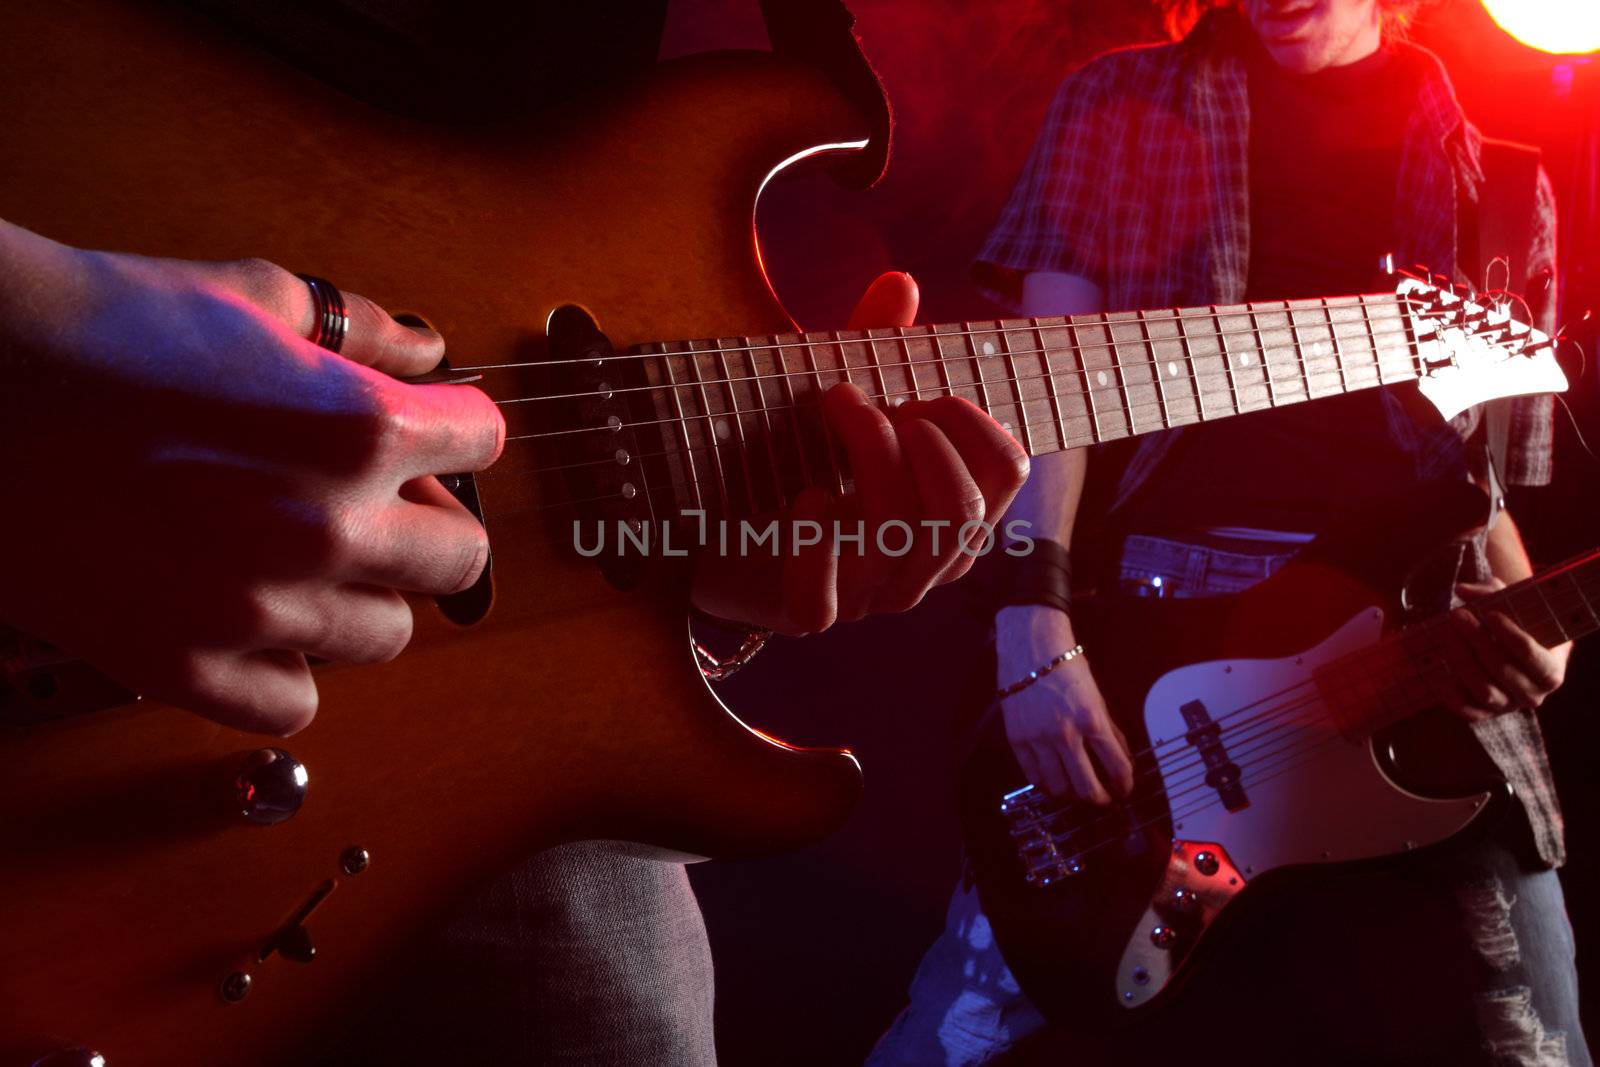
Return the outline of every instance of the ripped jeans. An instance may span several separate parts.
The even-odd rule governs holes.
[[[910,1002],[871,1052],[866,1067],[969,1067],[982,1064],[1037,1063],[1073,1067],[1107,1064],[1391,1064],[1591,1067],[1579,1019],[1574,941],[1557,872],[1522,863],[1520,813],[1513,811],[1500,827],[1472,842],[1412,856],[1380,868],[1340,870],[1267,896],[1241,920],[1169,1012],[1107,1035],[1072,1033],[1050,1027],[1020,989],[1000,956],[972,885],[964,881],[952,895],[944,931],[923,958],[910,986]],[[1227,594],[1255,584],[1288,558],[1283,545],[1263,546],[1258,553],[1225,552],[1154,538],[1134,537],[1124,547],[1121,576],[1128,591],[1167,596]]]

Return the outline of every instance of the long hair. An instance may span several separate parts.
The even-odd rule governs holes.
[[[1185,36],[1203,14],[1214,8],[1242,8],[1242,0],[1152,0],[1161,13],[1166,30],[1174,40]],[[1384,33],[1391,36],[1403,35],[1405,29],[1418,10],[1427,4],[1430,0],[1378,0]]]

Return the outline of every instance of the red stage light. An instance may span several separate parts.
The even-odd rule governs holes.
[[[1516,39],[1536,49],[1555,54],[1578,54],[1600,50],[1600,5],[1593,0],[1483,0],[1484,6],[1498,25]]]

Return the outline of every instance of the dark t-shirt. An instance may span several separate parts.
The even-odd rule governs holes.
[[[1406,72],[1386,47],[1354,64],[1305,76],[1287,72],[1272,61],[1252,38],[1249,68],[1250,120],[1249,154],[1250,248],[1247,300],[1258,301],[1345,295],[1372,291],[1383,256],[1395,248],[1396,187],[1406,110],[1395,102],[1411,98]],[[1353,499],[1370,499],[1399,491],[1414,475],[1414,464],[1389,428],[1391,402],[1374,389],[1191,428],[1129,508],[1128,527],[1154,532],[1240,526],[1317,533]]]

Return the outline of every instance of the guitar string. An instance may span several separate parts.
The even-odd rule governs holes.
[[[1338,718],[1337,700],[1359,689],[1358,685],[1344,684],[1337,687],[1320,686],[1315,676],[1269,695],[1213,720],[1219,724],[1262,703],[1308,687],[1316,688],[1283,704],[1270,706],[1257,714],[1218,730],[1218,743],[1227,742],[1229,760],[1242,767],[1248,764],[1247,756],[1261,749],[1261,743],[1275,744],[1288,735]],[[1153,785],[1180,796],[1205,783],[1204,775],[1170,780],[1164,787],[1153,779],[1185,775],[1201,766],[1205,759],[1199,752],[1179,753],[1177,762],[1161,763],[1161,751],[1193,744],[1185,738],[1162,742],[1149,747],[1132,756],[1136,765],[1142,761],[1148,766],[1136,774],[1135,793],[1143,785]],[[1343,664],[1348,670],[1349,660],[1358,659],[1395,639],[1391,638],[1365,647],[1330,662],[1323,670]],[[1329,707],[1328,711],[1308,719],[1283,717],[1319,704]],[[1443,626],[1441,619],[1431,619],[1405,632],[1413,638],[1419,631]],[[1441,664],[1416,672],[1417,677],[1430,676],[1436,671],[1445,671]],[[1259,725],[1263,727],[1248,737],[1231,736]],[[1237,749],[1240,744],[1256,748]]]
[[[618,432],[622,430],[671,424],[676,425],[701,420],[725,419],[729,416],[771,414],[778,412],[808,410],[809,404],[795,403],[748,409],[737,409],[720,412],[705,412],[651,420],[610,423],[528,434],[508,435],[506,442],[542,439],[597,432]],[[983,390],[987,386],[1001,386],[1033,381],[1054,380],[1060,376],[1054,373],[1038,375],[1020,375],[991,378],[956,386],[946,386],[952,396],[957,389]],[[1154,401],[1146,402],[1141,406],[1167,408],[1171,402],[1165,398],[1164,384],[1157,376],[1148,381],[1131,384],[1136,387],[1156,389],[1157,395]],[[1091,387],[1088,392],[1111,392],[1125,397],[1129,395],[1129,383],[1118,386],[1104,385],[1097,390]],[[1275,403],[1277,392],[1272,386],[1286,384],[1284,379],[1273,380],[1268,369],[1263,375],[1263,381]],[[1047,395],[1030,399],[1025,397],[1020,402],[1007,405],[1021,407],[1027,403],[1052,404],[1052,398]],[[1341,377],[1342,382],[1348,382],[1349,371],[1345,370],[1342,375],[1336,363],[1331,369],[1314,373]],[[1408,369],[1406,377],[1395,382],[1416,380],[1420,376],[1414,367]],[[867,399],[889,399],[896,394],[882,393],[867,393]],[[1301,357],[1302,380],[1307,379],[1312,372]],[[1382,365],[1377,368],[1379,376],[1378,385],[1389,384],[1382,380]],[[1123,365],[1131,369],[1155,364],[1151,363]],[[1192,372],[1185,377],[1198,386],[1196,375]],[[1417,355],[1420,346],[1412,345],[1411,355]],[[679,386],[661,388],[695,388],[686,383]],[[1353,391],[1345,384],[1337,392]],[[1293,383],[1296,379],[1292,374],[1286,382]],[[1307,394],[1301,399],[1318,399]],[[1134,406],[1130,403],[1122,409],[1130,409]],[[805,372],[805,376],[810,376],[817,372]],[[1197,398],[1201,391],[1196,388]],[[1026,425],[1039,425],[1035,422]]]
[[[686,480],[669,471],[668,484],[649,485],[648,471],[639,477],[647,486],[638,492],[653,498],[666,492],[686,498],[691,492],[699,499],[723,500],[732,495],[727,492],[730,476],[726,474],[702,480],[692,459],[695,455],[702,454],[720,457],[722,449],[738,449],[737,461],[741,468],[748,468],[750,448],[748,442],[729,439],[698,444],[690,444],[652,452],[638,453],[628,450],[628,461],[681,456],[689,456],[691,469]],[[1158,398],[1101,412],[1097,410],[1069,418],[1087,420],[1096,434],[1094,441],[1085,444],[1122,439],[1208,420],[1203,418],[1200,407],[1196,406],[1197,417],[1189,422],[1172,422],[1169,415],[1171,403]],[[674,418],[627,424],[617,427],[601,426],[562,431],[552,434],[514,435],[507,438],[506,443],[598,430],[620,433],[622,429],[643,426],[685,425],[700,420],[709,420],[727,417],[719,414],[700,414]],[[1289,403],[1302,403],[1358,391],[1417,380],[1411,377],[1386,382],[1380,377],[1369,382],[1349,382],[1348,386],[1319,395],[1300,393],[1284,398]],[[497,515],[506,517],[532,512],[543,512],[585,503],[632,498],[620,492],[587,498],[580,501],[561,500],[525,507],[496,511]],[[1081,446],[1068,444],[1062,431],[1069,419],[1053,415],[1042,419],[1024,419],[1013,425],[1015,429],[1053,428],[1061,442],[1059,448],[1035,450],[1034,456]],[[613,456],[566,464],[516,468],[502,473],[536,475],[588,466],[610,466],[618,462]],[[1246,411],[1236,410],[1219,413],[1204,412],[1212,417],[1229,417],[1282,407],[1282,403],[1274,401],[1278,392],[1268,387],[1268,404]],[[1122,414],[1129,428],[1126,434],[1106,434],[1101,429],[1101,421],[1113,414]],[[1140,413],[1155,413],[1150,416],[1159,419],[1163,425],[1153,428],[1139,426]],[[1026,404],[1047,405],[1054,411],[1059,407],[1048,398],[1036,398],[1018,406],[1026,415]],[[824,425],[821,430],[826,448],[830,451],[837,447],[831,430]],[[807,410],[803,404],[762,409],[768,414],[776,411]],[[799,436],[798,424],[791,419],[791,434]],[[795,447],[803,452],[807,445],[800,439]],[[882,394],[868,394],[869,399],[883,399]],[[764,413],[752,410],[739,413],[755,415]],[[771,443],[775,438],[767,437],[768,446],[778,450]],[[842,478],[843,471],[829,471]],[[774,485],[773,489],[781,491],[782,486]],[[767,472],[763,471],[761,478],[765,481]],[[827,465],[833,467],[831,456]],[[999,378],[990,380],[1000,384]]]
[[[907,349],[904,360],[886,363],[878,361],[873,351],[874,362],[833,368],[815,367],[791,371],[781,359],[776,364],[783,369],[771,374],[758,373],[742,377],[716,378],[699,378],[698,359],[692,360],[696,375],[693,380],[665,382],[640,386],[614,387],[574,393],[534,395],[494,400],[499,405],[511,405],[545,400],[608,399],[614,394],[664,391],[668,389],[690,389],[783,379],[819,377],[823,375],[844,375],[847,381],[851,371],[870,374],[888,369],[944,366],[948,364],[981,366],[985,362],[1002,361],[1019,356],[1079,355],[1087,351],[1105,349],[1120,357],[1119,346],[1139,345],[1153,350],[1158,343],[1180,345],[1185,350],[1181,356],[1124,362],[1119,359],[1102,368],[1089,368],[1081,358],[1074,361],[1079,365],[1052,374],[1087,374],[1091,371],[1139,369],[1185,362],[1192,363],[1198,358],[1220,359],[1225,353],[1229,357],[1256,354],[1227,352],[1225,343],[1215,352],[1193,353],[1192,344],[1210,338],[1155,337],[1097,343],[1000,350],[989,353],[970,352],[964,355],[945,355],[940,349],[938,356],[917,360]],[[1330,354],[1337,365],[1342,365],[1343,350],[1335,341],[1360,343],[1369,351],[1353,353],[1359,356],[1369,355],[1381,361],[1385,353],[1375,342],[1387,338],[1410,338],[1413,333],[1402,324],[1398,329],[1373,330],[1360,323],[1359,335],[1338,338],[1327,322],[1314,327],[1298,325],[1215,333],[1210,336],[1219,339],[1247,336],[1256,337],[1264,365],[1265,353],[1273,349],[1293,348],[1297,363],[1304,364],[1307,358],[1299,351],[1311,345],[1331,345],[1338,350]],[[1407,348],[1413,356],[1425,345],[1441,342],[1414,340],[1388,346],[1390,352]],[[1268,345],[1260,335],[1276,332],[1293,333],[1294,338],[1278,346]],[[1313,338],[1309,343],[1300,339],[1300,333],[1313,329],[1328,331],[1328,338]],[[689,353],[663,352],[647,354],[643,359],[685,355]],[[1490,343],[1509,346],[1521,337]],[[907,392],[920,388],[912,372],[912,386]],[[451,373],[463,372],[474,368],[450,368]],[[1002,377],[973,381],[1003,381]],[[1251,366],[1254,359],[1238,365]],[[871,341],[853,342],[869,346]],[[549,364],[528,364],[535,368]],[[1313,359],[1330,357],[1312,355]],[[1351,325],[1346,322],[1333,325]]]
[[[1537,588],[1561,574],[1570,574],[1581,599],[1600,594],[1600,574],[1585,575],[1579,568],[1600,558],[1600,552],[1591,551],[1548,569],[1539,575],[1473,602],[1471,609],[1479,615],[1501,606],[1518,594]],[[1279,725],[1262,729],[1249,737],[1229,739],[1230,750],[1270,737],[1269,744],[1276,744],[1287,733],[1297,732],[1338,716],[1337,709],[1310,719],[1290,720],[1294,725]],[[1297,703],[1272,708],[1219,731],[1219,735],[1247,728],[1273,716],[1281,716],[1318,702],[1319,696],[1315,693]],[[1188,762],[1161,766],[1157,758],[1155,767],[1137,773],[1134,792],[1153,775],[1164,775],[1169,779],[1175,774],[1188,772],[1204,761],[1186,754]],[[1370,654],[1380,647],[1392,648],[1401,635],[1393,635],[1381,642],[1355,650],[1330,662],[1318,670],[1350,669],[1352,662]],[[1437,643],[1436,631],[1445,626],[1446,616],[1439,616],[1402,632],[1405,638],[1413,640],[1421,633]],[[1306,686],[1317,684],[1314,677],[1260,699],[1215,719],[1220,723],[1264,702]],[[1151,746],[1134,755],[1134,762],[1150,764],[1161,748],[1189,744],[1186,739]],[[1437,673],[1449,678],[1449,669],[1441,658],[1424,670],[1414,672],[1411,678],[1426,679]],[[1564,638],[1567,632],[1546,596],[1541,593],[1540,604],[1552,624]],[[1190,777],[1169,782],[1164,788],[1173,796],[1185,795],[1195,779]],[[1254,748],[1229,752],[1230,759],[1243,766],[1247,755],[1262,750],[1259,744]],[[1061,801],[1062,808],[1046,817],[1054,818],[1071,812],[1071,801]],[[1340,689],[1348,693],[1353,687],[1346,684],[1338,689],[1321,688],[1318,693],[1340,695]],[[1083,824],[1069,835],[1104,820],[1097,818]],[[1519,615],[1513,606],[1510,614]],[[1334,702],[1324,700],[1331,708]]]
[[[773,344],[687,349],[673,353],[650,353],[637,351],[638,346],[601,358],[623,360],[652,358],[663,354],[696,355],[761,351],[778,348],[823,348],[866,343],[870,340],[908,340],[920,337],[970,337],[1050,329],[1107,328],[1125,324],[1138,326],[1143,322],[1198,322],[1266,315],[1286,315],[1352,308],[1394,310],[1401,314],[1444,314],[1444,310],[1431,311],[1420,298],[1392,293],[1375,293],[1307,301],[1267,302],[1280,305],[1270,308],[1253,305],[1204,305],[1211,310],[1195,313],[1199,309],[1169,308],[1147,311],[1112,312],[1094,322],[1072,322],[1072,317],[1040,316],[1019,320],[983,320],[997,323],[994,328],[973,328],[973,322],[961,323],[962,329],[941,331],[935,326],[899,326],[814,332],[833,335],[819,340],[775,341],[778,336],[810,337],[806,330],[765,334],[775,340]],[[595,356],[562,360],[535,360],[454,367],[454,371],[482,371],[537,366],[554,366],[595,362]],[[895,330],[894,336],[843,338],[836,336],[842,332],[869,333],[871,329]],[[645,342],[646,345],[695,344],[714,339]],[[1007,326],[998,324],[1019,321],[1028,325]],[[1055,325],[1045,325],[1043,320],[1060,318]],[[1464,304],[1447,310],[1452,314],[1465,308]],[[1109,314],[1132,316],[1127,318],[1109,318]],[[751,340],[747,334],[733,339]]]
[[[708,412],[642,424],[604,425],[561,431],[568,434],[592,429],[616,432],[639,425],[661,425],[710,419],[736,418],[743,427],[745,416],[761,417],[764,422],[774,412],[811,410],[818,405],[813,403],[757,408],[736,408],[721,412]],[[1370,367],[1364,372],[1350,372],[1343,375],[1341,388],[1314,395],[1305,391],[1303,379],[1290,379],[1303,386],[1295,401],[1300,402],[1415,380],[1414,377],[1384,381],[1381,372],[1373,373]],[[629,453],[630,458],[651,458],[730,447],[736,442],[722,440],[652,453]],[[1102,413],[1092,405],[1086,405],[1082,414],[1067,414],[1047,419],[1026,421],[1020,424],[1030,427],[1065,423],[1072,420],[1092,421]],[[1131,403],[1107,410],[1105,414],[1135,415],[1151,408],[1166,410],[1174,406],[1172,401],[1158,399]],[[614,463],[614,458],[606,457],[581,462],[538,468],[518,468],[525,473],[541,473]],[[1011,405],[1025,411],[1027,406],[1048,406],[1055,410],[1063,406],[1050,396],[1025,397],[1019,402],[1012,401]],[[1191,374],[1188,378],[1195,386],[1195,411],[1209,415],[1214,409],[1205,409],[1199,377]],[[999,379],[986,379],[983,384],[1002,385],[1042,380],[1046,377],[1041,375]],[[1086,388],[1076,395],[1111,392],[1126,397],[1126,390],[1110,386]],[[913,394],[907,393],[865,393],[866,399],[893,399]],[[1234,409],[1225,415],[1246,414],[1256,410],[1268,410],[1272,403],[1247,411],[1237,408],[1244,398],[1234,400]],[[979,392],[979,382],[951,388],[950,396],[964,391]],[[1207,372],[1205,377],[1231,381],[1231,376],[1220,372]],[[539,435],[511,435],[506,441],[528,440]],[[1163,429],[1181,424],[1163,418]],[[1313,375],[1334,375],[1336,371],[1312,371]],[[1136,419],[1129,419],[1135,425],[1133,436],[1147,431],[1136,429]],[[1270,394],[1274,392],[1263,379],[1262,384]],[[1135,384],[1152,389],[1153,382]],[[769,426],[756,426],[757,431],[773,428]],[[1237,391],[1230,389],[1227,395],[1237,397]]]
[[[649,485],[648,472],[642,473],[639,479],[647,485],[635,495],[644,494],[651,498],[667,493],[686,498],[692,492],[699,501],[708,498],[721,501],[732,495],[726,492],[731,478],[726,474],[702,480],[692,459],[697,453],[720,457],[722,449],[738,449],[737,461],[743,469],[748,467],[750,449],[747,442],[729,439],[696,445],[691,444],[645,453],[628,452],[629,460],[659,459],[666,457],[689,456],[691,469],[687,481],[669,470],[668,484]],[[1167,414],[1172,406],[1158,396],[1154,399],[1101,412],[1097,410],[1069,418],[1087,420],[1096,434],[1095,440],[1084,444],[1123,439],[1209,420],[1199,417],[1187,423],[1171,421]],[[622,429],[643,426],[686,425],[693,422],[727,417],[715,414],[702,414],[608,427],[589,427],[548,434],[508,436],[506,443],[598,430],[620,433]],[[586,498],[581,501],[561,500],[525,507],[496,511],[497,515],[506,517],[532,512],[545,512],[582,503],[593,503],[632,498],[621,492]],[[1289,403],[1301,403],[1416,380],[1412,377],[1385,382],[1380,376],[1374,381],[1355,383],[1320,395],[1298,394],[1284,398]],[[1062,431],[1068,419],[1053,415],[1042,419],[1024,419],[1013,425],[1015,429],[1053,428],[1061,442],[1059,448],[1034,451],[1034,456],[1081,446],[1068,444]],[[536,475],[588,466],[610,466],[618,463],[614,456],[566,464],[516,468],[502,473]],[[1100,422],[1113,414],[1122,414],[1129,428],[1126,434],[1108,435],[1101,431]],[[1282,407],[1276,400],[1278,392],[1268,387],[1268,404],[1245,411],[1236,410],[1220,413],[1220,417],[1229,417]],[[1139,426],[1139,413],[1152,413],[1163,425],[1153,428]],[[823,426],[824,445],[830,452],[837,447],[831,430]],[[799,411],[807,410],[806,406],[798,404],[764,409],[765,413],[790,410]],[[1026,403],[1049,406],[1053,411],[1060,407],[1048,398],[1036,398]],[[791,419],[791,433],[799,435],[798,424]],[[799,440],[795,447],[803,452],[807,445]],[[868,394],[869,399],[883,399],[882,394]],[[843,471],[829,471],[842,479]],[[756,410],[739,414],[763,414]],[[1017,406],[1026,414],[1026,404]],[[1123,393],[1109,386],[1108,391]],[[767,472],[763,471],[761,480],[765,481]],[[768,437],[769,448],[774,438]],[[830,455],[828,465],[833,466]]]
[[[528,434],[508,435],[505,442],[552,438],[592,432],[618,432],[622,430],[669,424],[678,424],[701,420],[725,419],[735,414],[732,410],[721,412],[706,412],[649,420],[601,424]],[[948,386],[952,396],[956,389],[970,388],[980,390],[987,386],[1001,386],[1033,381],[1054,380],[1059,376],[1054,374],[1000,376],[959,386]],[[789,411],[807,410],[810,405],[803,403],[773,405],[761,408],[741,409],[740,413],[753,415]],[[1132,387],[1143,387],[1158,390],[1156,400],[1144,406],[1166,406],[1169,402],[1162,399],[1159,380],[1153,377],[1150,381],[1130,383]],[[1108,384],[1091,390],[1127,396],[1130,385],[1112,386]],[[1271,379],[1269,375],[1264,375],[1263,381],[1275,398],[1276,392],[1271,385],[1283,385],[1284,381]],[[894,394],[866,393],[868,399],[890,399]],[[1418,375],[1411,367],[1402,381],[1416,380]],[[1032,399],[1037,403],[1050,403],[1050,397],[1044,396]],[[1338,374],[1336,369],[1319,372],[1331,376]],[[673,388],[695,388],[691,384]],[[1130,369],[1137,369],[1135,365],[1128,365]],[[1021,406],[1013,403],[1004,406]],[[1295,381],[1293,375],[1287,380]],[[1188,379],[1194,381],[1192,373]]]
[[[1295,751],[1295,746],[1286,739],[1337,717],[1337,709],[1306,719],[1289,719],[1290,726],[1281,724],[1263,729],[1241,742],[1246,745],[1257,742],[1253,747],[1228,752],[1230,760],[1243,770],[1282,753]],[[1138,753],[1134,762],[1156,763],[1154,767],[1140,772],[1136,777],[1135,792],[1152,777],[1172,778],[1175,773],[1188,775],[1157,786],[1157,791],[1166,793],[1169,810],[1176,806],[1177,799],[1211,787],[1203,773],[1197,777],[1188,773],[1204,762],[1202,756],[1184,755],[1188,762],[1162,767],[1158,759],[1150,760],[1160,746],[1152,746]],[[1600,557],[1600,553],[1590,552],[1548,570],[1542,574],[1473,603],[1470,608],[1480,614],[1497,606],[1511,594],[1524,591]],[[1121,818],[1116,811],[1099,814],[1063,833],[1047,831],[1056,843],[1064,843],[1070,838],[1108,820]],[[1384,641],[1355,650],[1330,662],[1323,670],[1344,664],[1348,670],[1351,661],[1372,653],[1378,647],[1390,647],[1402,635],[1394,635]],[[1320,703],[1331,706],[1333,702],[1319,697],[1335,690],[1322,689],[1295,704],[1283,706],[1269,714],[1281,716]],[[1584,575],[1574,571],[1573,581],[1581,597],[1600,596],[1600,575]],[[1432,685],[1432,676],[1450,677],[1450,671],[1442,659],[1409,676],[1424,685]],[[1401,633],[1408,638],[1444,627],[1447,616],[1439,616]],[[1545,597],[1540,599],[1552,624],[1565,636],[1566,630]],[[1060,801],[1059,809],[1045,816],[1053,820],[1072,811],[1072,801]],[[1226,733],[1245,728],[1267,716],[1263,713],[1219,732]],[[1317,683],[1313,678],[1281,691],[1285,692]],[[1237,749],[1242,740],[1236,738],[1229,741],[1230,750]],[[1329,740],[1343,738],[1342,732],[1332,731]],[[1277,746],[1264,756],[1256,755],[1271,746]],[[1235,715],[1237,711],[1218,718],[1218,722]],[[1188,744],[1186,740],[1165,744]],[[1342,686],[1346,692],[1354,687]],[[1186,816],[1174,815],[1174,820]]]
[[[1546,620],[1535,619],[1525,624],[1521,622],[1520,614],[1510,602],[1560,575],[1570,573],[1581,597],[1600,596],[1600,572],[1585,574],[1578,569],[1600,558],[1600,551],[1591,550],[1547,569],[1539,574],[1471,602],[1466,608],[1480,617],[1491,611],[1506,609],[1522,626],[1539,625]],[[1337,672],[1352,672],[1358,661],[1380,648],[1393,648],[1402,638],[1416,645],[1427,641],[1432,649],[1438,649],[1438,632],[1447,626],[1448,615],[1439,615],[1334,659],[1317,669],[1329,676]],[[1316,682],[1314,678],[1278,690],[1214,719],[1219,724]],[[1132,755],[1137,759],[1190,743],[1185,739],[1175,739],[1150,746]],[[1550,623],[1564,636],[1567,630],[1541,594],[1540,604]],[[1346,696],[1358,685],[1342,684],[1322,691]],[[1242,723],[1223,728],[1224,733],[1272,713],[1270,706]],[[1448,670],[1440,659],[1426,670]]]

